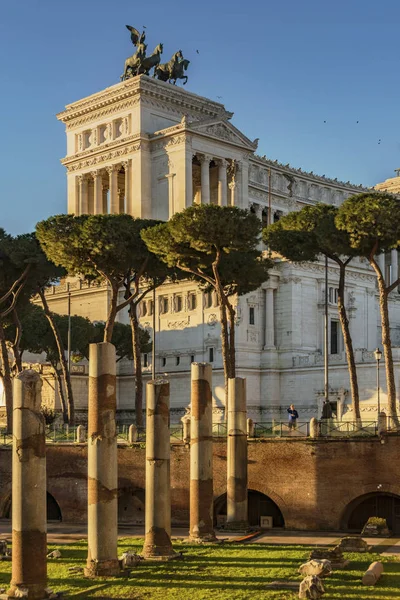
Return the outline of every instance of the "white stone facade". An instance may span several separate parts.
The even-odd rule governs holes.
[[[68,193],[68,212],[75,213],[127,212],[136,217],[167,220],[170,216],[195,202],[234,205],[253,210],[265,224],[288,212],[319,201],[338,205],[350,195],[364,190],[360,187],[303,172],[256,155],[257,140],[251,141],[230,123],[232,115],[220,104],[166,83],[140,75],[67,106],[57,117],[67,125],[67,155],[62,161],[67,169]],[[237,375],[247,378],[248,413],[258,422],[286,416],[286,405],[295,402],[302,421],[318,414],[322,401],[323,379],[323,303],[325,282],[323,264],[294,265],[277,259],[270,278],[259,290],[239,299],[237,310]],[[189,401],[190,361],[212,361],[216,421],[223,418],[224,391],[217,305],[213,294],[206,295],[189,282],[176,285],[167,285],[156,291],[156,337],[157,373],[169,373],[171,384],[171,405],[177,420]],[[376,369],[372,352],[381,342],[375,275],[367,263],[356,260],[350,266],[347,278],[346,303],[350,316],[350,326],[357,357],[362,412],[366,420],[376,418]],[[337,267],[332,263],[329,267],[330,371],[331,400],[337,402],[339,418],[352,418],[348,391],[349,381],[335,299],[338,277]],[[105,287],[89,288],[75,282],[70,285],[72,312],[97,320],[105,320],[108,294]],[[118,396],[119,410],[130,411],[133,405],[132,363],[122,361],[119,365]],[[390,307],[394,346],[400,345],[400,297],[397,290],[391,294]],[[60,286],[48,294],[52,310],[66,313],[67,289]],[[86,408],[86,376],[81,374],[74,377],[79,407]],[[141,324],[151,330],[153,305],[149,296],[142,308]],[[386,275],[392,279],[398,271],[397,251],[386,256]],[[383,365],[381,400],[385,405],[385,380]],[[394,348],[396,374],[398,370],[399,350]],[[149,355],[144,370],[150,375],[151,368]],[[118,318],[128,323],[127,314],[123,313]]]

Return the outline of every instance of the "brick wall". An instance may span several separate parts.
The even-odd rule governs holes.
[[[249,488],[263,493],[273,500],[281,511],[288,529],[305,529],[336,530],[341,528],[346,508],[356,497],[378,491],[400,496],[400,484],[398,476],[398,466],[400,450],[400,438],[387,436],[383,443],[378,439],[346,441],[342,440],[265,440],[249,442]],[[85,445],[48,445],[47,453],[48,491],[59,504],[64,522],[84,522],[86,518],[86,492],[87,450]],[[143,491],[145,487],[145,449],[139,445],[134,447],[120,446],[118,451],[119,469],[119,486],[121,490],[120,520],[141,522],[144,518]],[[186,525],[189,518],[189,449],[182,444],[174,444],[171,448],[172,523]],[[4,516],[9,502],[11,487],[11,448],[0,449],[0,516]],[[214,494],[216,499],[226,492],[226,443],[215,441],[214,446]]]

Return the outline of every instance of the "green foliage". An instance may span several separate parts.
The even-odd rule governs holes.
[[[345,200],[338,210],[335,223],[338,229],[346,232],[349,236],[351,246],[357,251],[358,255],[367,257],[387,251],[398,246],[400,238],[400,202],[394,195],[375,192],[368,192],[352,196]]]
[[[151,252],[155,253],[169,266],[184,270],[188,275],[213,285],[212,263],[219,260],[218,268],[227,296],[235,293],[244,294],[255,289],[268,278],[268,270],[272,265],[268,259],[263,258],[257,247],[260,238],[261,226],[259,219],[248,211],[234,207],[221,207],[211,204],[195,205],[175,214],[169,221],[143,231],[142,236]]]
[[[292,212],[284,216],[277,222],[264,229],[263,234],[263,239],[270,249],[279,253],[292,262],[317,261],[320,253],[331,257],[338,257],[343,256],[348,257],[355,256],[357,252],[351,245],[347,232],[338,229],[335,222],[338,212],[337,207],[320,203],[314,206],[307,206],[299,211]]]
[[[130,325],[116,322],[113,330],[112,343],[116,347],[117,362],[125,358],[133,361],[133,354],[132,333]],[[89,343],[98,343],[103,341],[104,335],[105,322],[97,321],[92,324],[93,332]],[[139,326],[139,340],[141,352],[146,353],[151,352],[152,344],[150,341],[150,333]],[[89,347],[87,343],[83,356],[88,359],[89,357]],[[83,358],[78,355],[75,357],[79,359]]]

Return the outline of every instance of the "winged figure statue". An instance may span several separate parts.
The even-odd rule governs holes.
[[[132,44],[137,48],[135,53],[125,61],[125,67],[123,75],[121,76],[121,80],[124,80],[128,78],[137,74],[146,56],[147,45],[145,42],[146,36],[145,29],[141,34],[137,29],[130,25],[126,25],[126,28],[130,31]]]

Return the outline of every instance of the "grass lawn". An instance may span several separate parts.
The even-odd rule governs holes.
[[[180,542],[174,543],[175,549],[184,553],[184,560],[167,563],[157,563],[143,562],[127,576],[96,581],[86,580],[82,575],[70,574],[67,569],[72,566],[84,566],[87,554],[86,540],[70,544],[49,546],[49,551],[58,548],[62,553],[62,558],[48,561],[49,586],[55,591],[65,591],[68,598],[95,599],[172,600],[207,600],[260,599],[293,600],[298,597],[298,592],[265,590],[265,584],[276,579],[302,580],[297,573],[298,566],[307,559],[311,547],[256,544],[242,544],[228,543],[219,545],[195,546]],[[346,554],[351,563],[345,570],[335,571],[333,575],[325,580],[326,593],[324,599],[356,600],[367,599],[400,599],[400,562],[393,558],[380,558],[378,553]],[[361,575],[374,560],[383,560],[385,569],[383,577],[375,588],[361,586]],[[137,539],[124,539],[119,541],[119,552],[130,550],[141,551],[144,541]],[[10,582],[11,562],[0,562],[0,586],[5,586]]]

